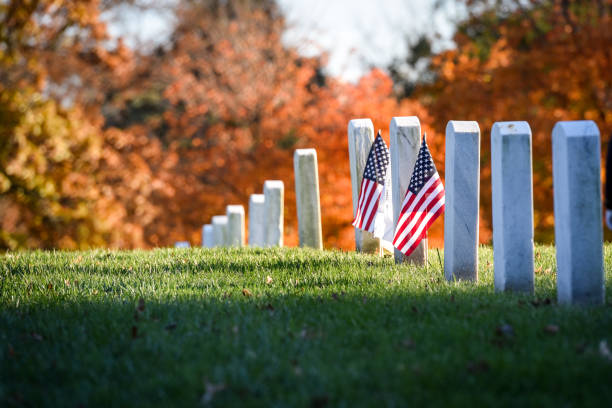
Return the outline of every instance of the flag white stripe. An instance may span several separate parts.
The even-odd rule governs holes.
[[[426,184],[422,187],[417,196],[408,209],[403,213],[404,217],[408,216],[413,211],[415,206],[417,205],[418,201],[422,195],[426,193],[429,189],[439,178],[437,173],[431,177]],[[403,209],[407,202],[409,198],[409,196],[407,193],[403,201],[401,208]],[[400,220],[398,220],[398,225],[400,224]]]
[[[381,189],[377,183],[374,184],[376,184],[375,191],[372,192],[373,196],[368,207],[366,208],[366,212],[364,217],[363,218],[364,225],[367,229],[367,230],[371,232],[369,228],[367,228],[367,224],[366,224],[370,217],[374,208],[378,202],[378,201],[380,197]]]
[[[364,198],[364,194],[363,194],[365,186],[366,186],[367,182],[367,180],[365,179],[363,179],[360,188],[360,192],[359,192],[357,208],[357,213],[359,213],[359,209],[361,208],[362,202]]]
[[[439,200],[434,207],[430,210],[425,218],[420,222],[418,227],[412,235],[409,241],[403,246],[401,250],[409,249],[420,236],[427,223],[437,212],[440,208],[445,203],[445,199],[443,195]]]
[[[367,211],[367,208],[364,208],[365,203],[367,203],[372,191],[376,184],[370,180],[364,179],[362,184],[364,188],[363,194],[362,195],[363,199],[358,209],[358,212],[355,221],[353,225],[359,228],[363,229],[365,221],[364,213]]]
[[[408,211],[402,215],[402,224],[398,223],[398,227],[396,233],[401,230],[401,234],[394,239],[394,241],[399,242],[403,241],[407,234],[411,233],[419,217],[413,217],[410,221],[407,226],[403,225],[410,219],[410,215],[414,213],[421,213],[426,210],[430,202],[437,197],[437,196],[443,189],[442,182],[436,186],[433,192],[432,191],[421,205],[417,211]],[[421,189],[415,200],[417,204],[425,193],[425,189]]]

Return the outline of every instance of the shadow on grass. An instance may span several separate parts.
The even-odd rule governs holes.
[[[609,380],[612,369],[612,357],[604,349],[612,345],[612,310],[609,305],[587,308],[558,306],[551,296],[540,298],[510,294],[494,294],[489,287],[428,282],[412,287],[391,279],[356,285],[354,279],[340,277],[302,285],[244,288],[239,283],[208,296],[195,285],[190,292],[129,294],[119,291],[101,295],[95,301],[86,297],[41,297],[29,303],[4,303],[0,315],[0,330],[2,334],[0,403],[5,406],[211,406],[330,405],[477,405],[515,406],[604,405],[612,396]]]

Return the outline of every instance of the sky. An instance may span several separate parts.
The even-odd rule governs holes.
[[[434,44],[436,50],[451,47],[452,21],[461,15],[461,9],[452,2],[447,2],[443,9],[434,11],[435,0],[277,0],[287,20],[288,28],[283,39],[286,44],[297,48],[300,53],[307,56],[326,53],[328,57],[327,73],[351,82],[356,81],[373,66],[385,67],[396,57],[405,57],[407,48],[407,39],[414,39],[427,30],[440,36]],[[171,30],[173,20],[170,12],[123,10],[107,17],[111,34],[125,37],[129,46],[138,47],[166,39]]]

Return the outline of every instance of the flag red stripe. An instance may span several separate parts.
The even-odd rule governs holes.
[[[373,191],[375,188],[373,185],[374,183],[368,180],[367,187],[367,188],[364,194],[365,198],[364,199],[364,203],[362,203],[360,217],[360,224],[359,228],[363,228],[364,223],[368,208],[373,196]]]
[[[397,225],[404,225],[406,221],[405,218],[411,213],[418,210],[422,205],[423,201],[427,199],[427,196],[433,192],[438,186],[439,178],[434,177],[426,183],[416,196],[409,191],[408,191],[400,212],[398,219]]]
[[[382,188],[380,190],[377,186],[373,194],[373,199],[372,203],[369,207],[365,217],[366,222],[364,229],[370,232],[373,232],[373,221],[379,205],[379,200]]]
[[[444,196],[444,192],[440,191],[437,196],[433,197],[432,195],[432,200],[428,202],[426,206],[419,211],[411,213],[410,220],[407,227],[397,238],[397,247],[404,247],[409,240],[413,236],[418,236],[419,232],[419,229],[422,225],[423,221]]]
[[[423,211],[415,212],[411,213],[411,223],[412,227],[407,231],[403,237],[398,237],[398,241],[401,239],[400,243],[394,240],[394,245],[403,252],[407,245],[412,246],[412,241],[418,237],[418,240],[423,239],[419,236],[427,229],[430,224],[429,222],[432,218],[435,219],[439,214],[441,207],[443,210],[444,202],[444,192],[442,189],[427,205]]]
[[[411,233],[414,228],[415,223],[413,214],[417,214],[426,210],[429,205],[440,193],[444,194],[443,187],[438,178],[435,183],[431,185],[428,191],[421,190],[414,200],[417,203],[410,206],[411,211],[407,211],[405,206],[400,215],[400,220],[397,225],[394,240],[394,244],[396,241],[401,242],[407,234]],[[436,190],[438,190],[438,194],[436,194]],[[409,195],[413,195],[410,191]]]
[[[402,252],[407,256],[409,256],[418,246],[422,240],[422,239],[426,238],[428,229],[435,220],[440,216],[444,209],[444,205],[441,205],[438,210],[434,213],[427,223],[420,236],[407,250],[403,251]]]

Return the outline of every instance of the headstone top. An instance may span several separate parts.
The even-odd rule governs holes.
[[[269,188],[284,188],[284,184],[283,181],[279,180],[266,180],[264,183],[264,189]]]
[[[297,149],[295,150],[294,157],[298,157],[314,155],[315,157],[317,156],[316,149],[312,148],[307,148],[303,149]]]
[[[216,215],[218,216],[213,216],[211,219],[211,223],[214,224],[227,224],[228,220],[227,216],[223,215]]]
[[[361,118],[359,119],[354,119],[350,120],[348,125],[349,131],[353,128],[373,128],[373,122],[368,118]]]
[[[241,205],[227,205],[226,210],[228,214],[233,213],[244,214],[244,207]]]
[[[501,135],[509,135],[518,134],[522,135],[527,134],[531,135],[531,130],[528,122],[524,121],[511,121],[507,122],[496,122],[493,126],[492,133],[496,132]]]
[[[391,121],[391,125],[393,126],[394,124],[399,127],[403,127],[418,126],[420,127],[420,122],[417,116],[404,116],[400,117],[393,117]]]
[[[446,130],[447,132],[451,131],[455,133],[479,133],[480,129],[477,121],[460,121],[452,120],[448,122]]]
[[[255,203],[261,204],[265,202],[265,198],[264,194],[251,194],[250,198],[250,202]]]
[[[213,226],[210,224],[206,224],[204,225],[203,226],[203,231],[207,231],[212,230]]]
[[[598,128],[594,121],[590,120],[581,120],[579,121],[565,121],[557,122],[553,130],[553,135],[556,136],[556,135],[568,137],[579,137],[592,136],[599,137],[600,133]]]

